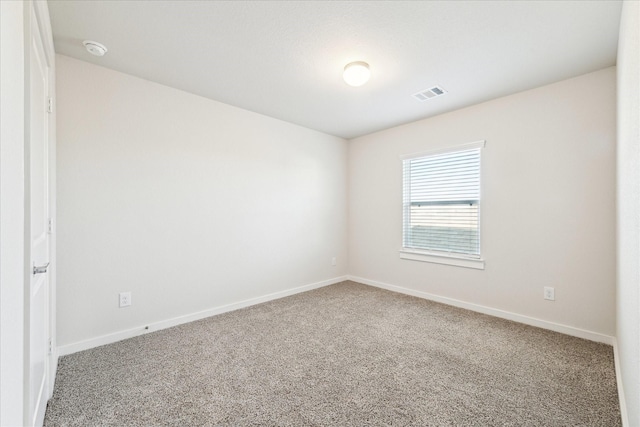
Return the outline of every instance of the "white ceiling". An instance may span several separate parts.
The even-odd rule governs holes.
[[[222,102],[344,138],[351,138],[600,69],[615,64],[621,1],[214,1],[49,1],[55,46],[57,52]],[[357,60],[369,62],[372,74],[370,82],[358,89],[345,85],[341,76],[344,65]],[[435,85],[440,85],[450,93],[426,102],[418,102],[411,94]],[[105,44],[110,51],[102,58],[91,56],[81,44],[86,38]]]

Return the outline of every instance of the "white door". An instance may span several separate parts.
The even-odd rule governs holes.
[[[49,215],[48,176],[48,85],[49,69],[35,15],[32,8],[30,44],[30,123],[29,147],[30,167],[30,250],[31,257],[29,305],[28,309],[29,317],[29,425],[42,425],[48,397],[48,378],[49,326],[49,296],[47,267],[49,262],[49,245],[48,222]]]

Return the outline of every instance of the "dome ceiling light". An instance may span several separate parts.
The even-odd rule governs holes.
[[[347,64],[344,68],[343,78],[346,83],[351,86],[356,87],[364,85],[369,79],[371,74],[369,66],[366,62],[358,61]]]

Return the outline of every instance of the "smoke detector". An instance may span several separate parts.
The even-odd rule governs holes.
[[[91,54],[99,57],[104,56],[107,51],[108,51],[106,47],[100,43],[94,41],[88,40],[84,40],[83,44],[87,50]]]
[[[416,93],[412,96],[422,102],[436,97],[441,96],[448,92],[438,85],[433,87]]]

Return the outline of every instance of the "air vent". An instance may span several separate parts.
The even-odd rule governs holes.
[[[435,86],[428,89],[413,94],[413,97],[422,102],[426,101],[433,98],[443,95],[447,93],[441,86]]]

